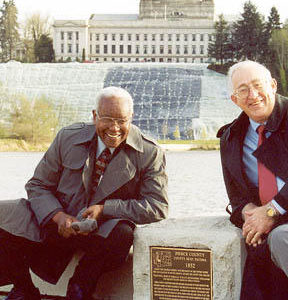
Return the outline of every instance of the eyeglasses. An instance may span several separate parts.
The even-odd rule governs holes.
[[[266,82],[262,81],[256,81],[248,85],[243,85],[239,88],[235,90],[234,95],[240,98],[241,99],[246,99],[249,95],[250,90],[253,88],[254,91],[257,91],[257,93],[261,92],[265,92],[264,91],[266,87]]]
[[[110,125],[114,125],[115,122],[118,126],[128,125],[127,124],[131,121],[132,117],[126,118],[125,119],[119,118],[102,117],[101,118],[98,114],[97,117],[103,124]]]

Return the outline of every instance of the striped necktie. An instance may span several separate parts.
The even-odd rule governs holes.
[[[104,173],[105,170],[111,159],[111,153],[109,149],[110,148],[105,148],[102,152],[98,158],[96,158],[94,171],[93,174],[93,181],[92,185],[94,190],[96,189],[100,181],[101,177]]]

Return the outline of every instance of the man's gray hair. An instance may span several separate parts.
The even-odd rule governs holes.
[[[234,72],[243,67],[253,67],[262,69],[264,79],[270,81],[272,78],[270,71],[263,65],[257,62],[249,60],[245,60],[247,61],[242,61],[237,63],[230,67],[229,72],[228,70],[227,77],[228,91],[229,95],[232,95],[234,91],[233,88],[232,78],[234,73]]]
[[[125,99],[128,101],[131,113],[133,113],[133,99],[129,92],[124,89],[120,87],[113,86],[109,86],[109,87],[104,88],[97,94],[96,98],[96,102],[95,106],[96,112],[98,112],[100,100],[102,99],[109,98],[120,98]]]

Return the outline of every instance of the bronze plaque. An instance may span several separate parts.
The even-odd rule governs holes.
[[[151,278],[151,300],[191,300],[195,299],[200,300],[212,300],[213,289],[212,270],[212,251],[210,250],[183,248],[162,247],[150,246],[150,262],[151,268],[150,272]]]

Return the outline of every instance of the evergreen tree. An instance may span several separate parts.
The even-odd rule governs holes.
[[[17,16],[18,12],[14,2],[14,0],[10,0],[6,1],[4,0],[2,8],[0,10],[1,15],[0,18],[0,35],[1,57],[1,61],[12,60],[13,56],[17,43],[19,40],[19,35],[18,31],[19,25],[17,21]]]
[[[270,14],[268,17],[268,22],[267,22],[265,27],[265,31],[269,33],[271,37],[271,35],[273,30],[276,29],[281,29],[280,15],[279,14],[277,8],[273,6],[271,9]]]
[[[224,60],[231,58],[232,58],[233,54],[232,50],[231,52],[232,47],[230,39],[230,29],[227,22],[224,18],[223,14],[219,15],[219,20],[215,22],[214,29],[215,27],[214,41],[209,43],[208,49],[208,53],[209,57],[216,59],[216,61],[220,61],[220,64],[223,65]]]
[[[241,14],[241,18],[233,24],[232,38],[232,42],[234,46],[235,55],[237,59],[247,59],[261,61],[263,60],[263,45],[265,48],[264,25],[264,17],[258,12],[256,6],[250,1],[244,2],[244,12]]]
[[[49,34],[42,34],[39,39],[39,40],[36,41],[34,47],[34,51],[37,63],[38,62],[52,62],[54,59],[54,55],[53,44],[52,39],[47,35]]]

